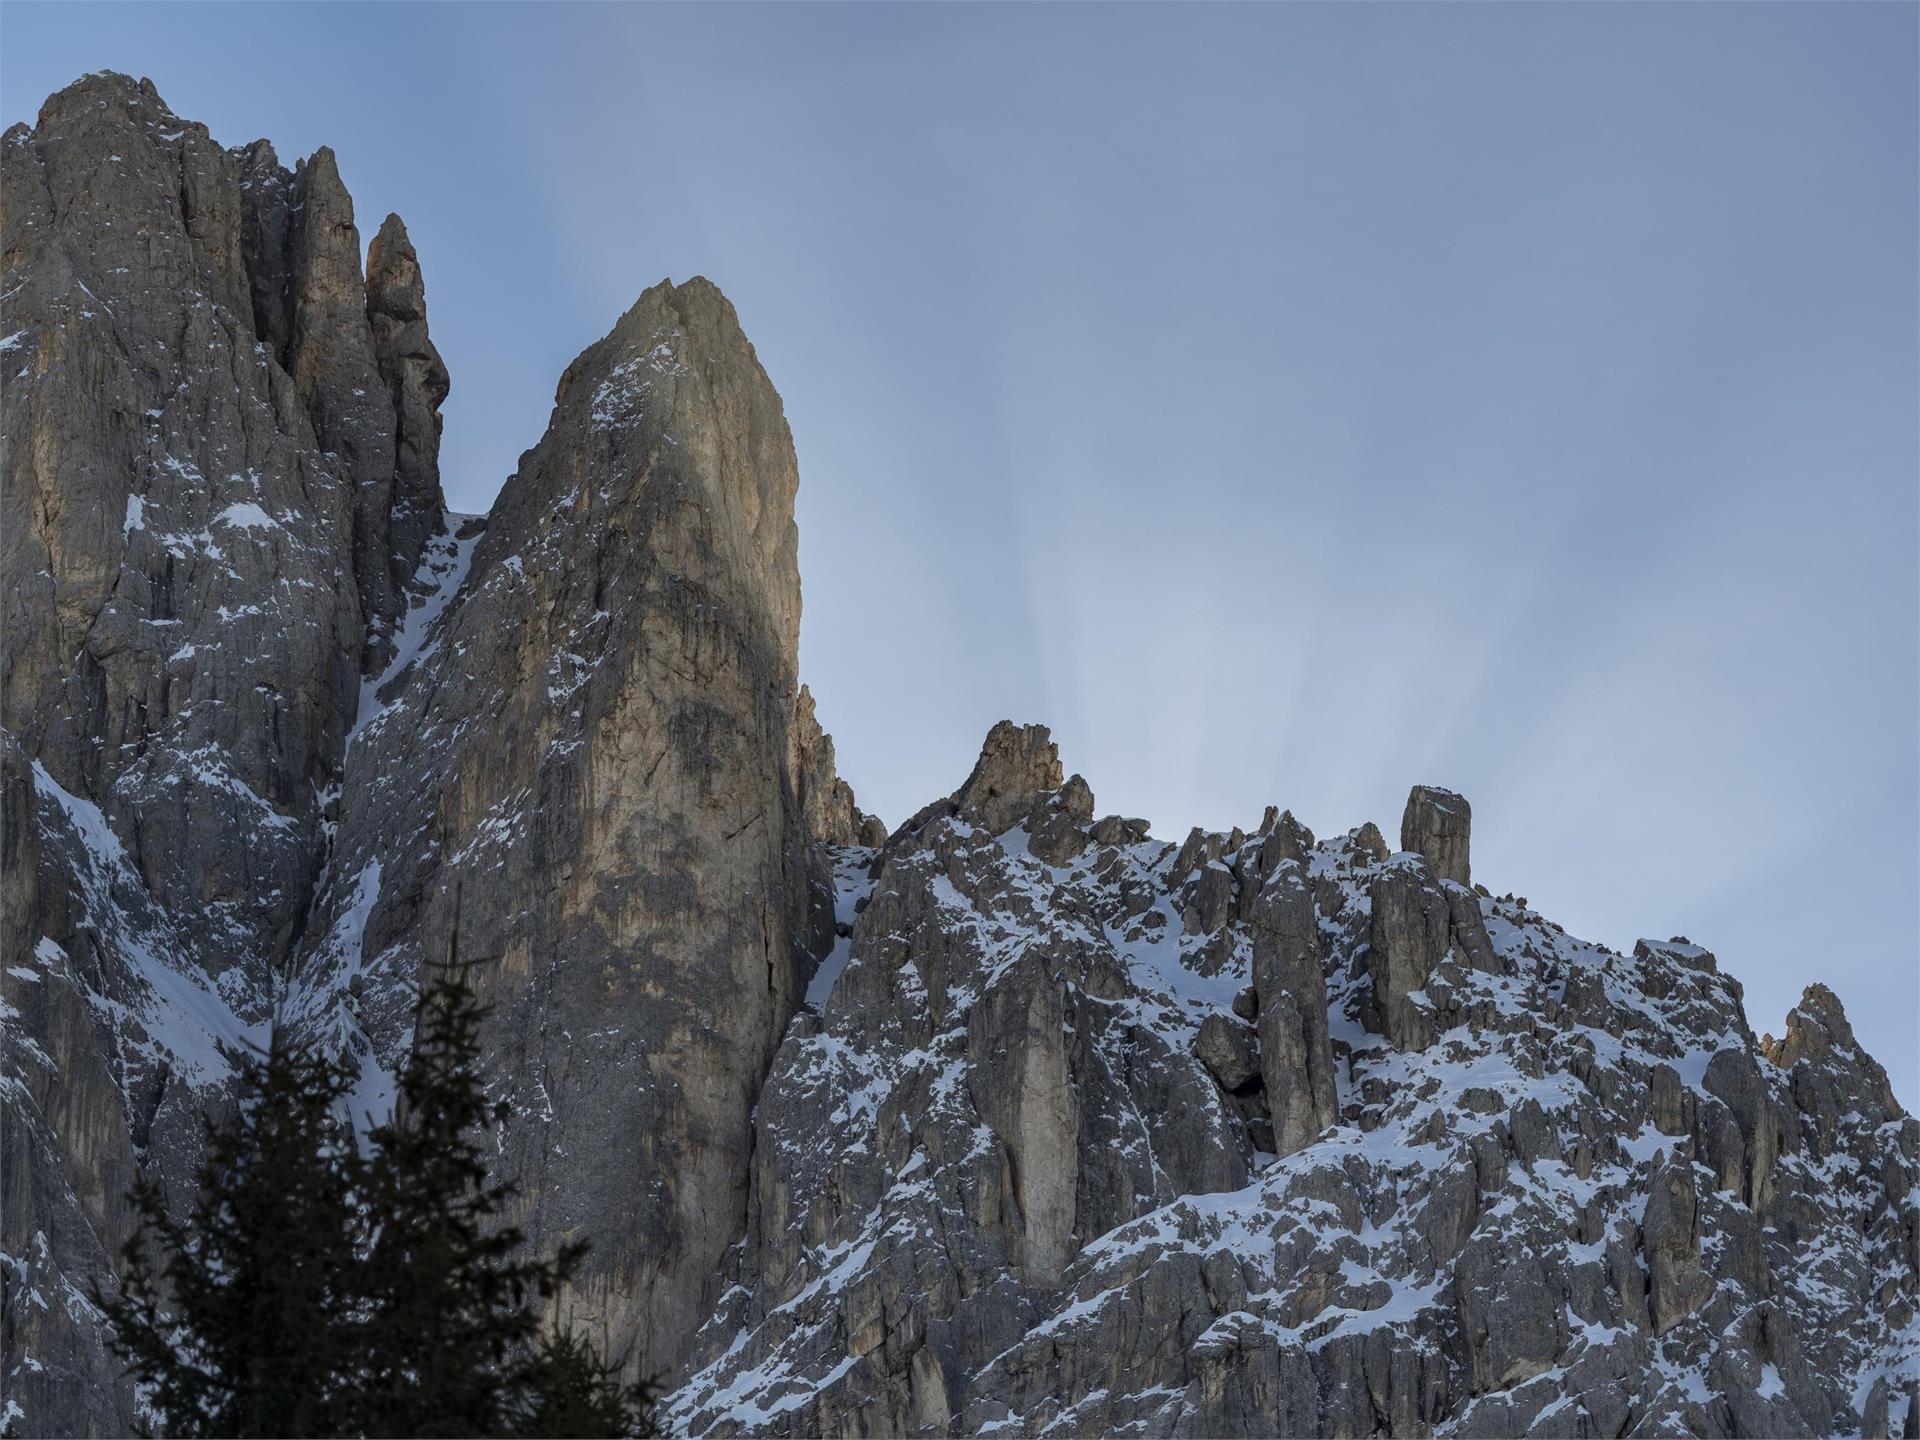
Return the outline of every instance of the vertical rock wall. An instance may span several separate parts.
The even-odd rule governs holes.
[[[488,1064],[522,1121],[508,1128],[502,1166],[524,1187],[521,1221],[538,1245],[585,1233],[596,1242],[570,1303],[580,1321],[668,1367],[717,1295],[720,1257],[744,1227],[750,1115],[765,1070],[812,965],[830,941],[830,884],[816,854],[801,791],[833,796],[834,776],[795,768],[823,743],[807,706],[796,721],[799,596],[793,502],[798,473],[782,408],[725,298],[707,281],[654,287],[562,377],[548,434],[525,458],[494,509],[459,598],[409,676],[351,749],[333,869],[301,962],[305,1014],[363,1051],[374,1091],[405,1046],[404,988],[422,964],[445,961],[454,931],[493,1013]],[[815,813],[855,816],[849,793]]]
[[[106,73],[82,78],[0,139],[0,416],[0,754],[5,796],[0,1020],[7,1083],[0,1095],[0,1241],[8,1399],[44,1424],[125,1433],[134,1419],[83,1295],[122,1238],[126,1184],[142,1168],[172,1183],[192,1169],[200,1109],[224,1096],[227,1068],[217,1049],[258,1027],[297,942],[324,859],[326,819],[372,633],[378,646],[406,601],[393,577],[412,575],[441,509],[431,454],[416,453],[407,471],[410,531],[390,524],[396,468],[395,407],[380,379],[350,202],[327,152],[289,174],[264,143],[231,151],[169,110],[149,83]],[[408,412],[416,426],[438,401],[428,386]]]

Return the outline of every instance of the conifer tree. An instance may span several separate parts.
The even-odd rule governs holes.
[[[277,1031],[263,1057],[237,1057],[243,1098],[236,1114],[209,1127],[197,1198],[186,1220],[175,1220],[159,1187],[142,1181],[130,1197],[139,1217],[118,1295],[94,1294],[112,1324],[117,1347],[169,1435],[644,1436],[653,1434],[650,1389],[620,1383],[618,1366],[562,1325],[542,1333],[540,1301],[552,1301],[587,1249],[575,1242],[546,1260],[528,1255],[521,1231],[502,1222],[514,1188],[490,1177],[488,1137],[508,1113],[486,1097],[478,1066],[483,1015],[456,961],[433,974],[416,1004],[414,1043],[392,1119],[370,1130],[363,1154],[344,1111],[356,1077],[338,1062],[293,1048]]]
[[[617,1367],[567,1327],[544,1336],[533,1364],[526,1368],[515,1408],[514,1434],[527,1437],[626,1436],[653,1436],[655,1432],[650,1386],[621,1384]]]
[[[568,1244],[547,1260],[530,1256],[521,1230],[502,1221],[516,1187],[490,1178],[487,1157],[489,1133],[507,1118],[507,1106],[488,1102],[479,1082],[480,1027],[485,1014],[454,963],[438,974],[421,994],[411,1057],[400,1079],[395,1117],[371,1136],[379,1162],[371,1202],[379,1223],[367,1268],[374,1285],[368,1323],[367,1434],[404,1436],[562,1433],[547,1426],[562,1423],[569,1435],[649,1433],[644,1394],[626,1392],[591,1347],[566,1333],[541,1341],[537,1302],[551,1300],[588,1250],[584,1243]]]
[[[238,1076],[239,1107],[221,1124],[208,1119],[197,1197],[185,1220],[175,1219],[159,1186],[143,1178],[130,1195],[137,1225],[125,1248],[124,1280],[117,1295],[94,1290],[131,1371],[170,1434],[185,1436],[332,1435],[345,1422],[353,1364],[362,1218],[356,1197],[364,1172],[344,1110],[354,1076],[331,1059],[300,1052],[276,1032],[264,1054],[229,1054]]]

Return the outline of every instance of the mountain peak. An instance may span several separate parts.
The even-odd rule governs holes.
[[[111,74],[77,81],[0,148],[8,383],[1,493],[1,1029],[8,1416],[33,1433],[129,1433],[144,1419],[83,1293],[111,1277],[137,1175],[181,1194],[202,1151],[201,1114],[235,1101],[226,1052],[279,1020],[359,1067],[356,1120],[384,1114],[408,1051],[414,982],[458,937],[483,1003],[486,1085],[505,1110],[496,1161],[530,1245],[595,1242],[550,1312],[662,1381],[675,1434],[1879,1434],[1920,1424],[1920,1135],[1827,989],[1812,984],[1776,1039],[1754,1039],[1736,979],[1684,937],[1614,952],[1470,881],[1471,806],[1449,789],[1412,787],[1395,851],[1371,821],[1321,839],[1273,806],[1253,834],[1194,829],[1177,845],[1095,805],[1044,725],[994,724],[965,780],[890,834],[858,808],[798,670],[797,462],[782,403],[725,295],[703,277],[652,286],[565,370],[550,420],[482,525],[444,512],[437,463],[448,370],[431,339],[421,254],[394,214],[365,251],[330,149],[286,172],[265,143],[225,151],[167,112],[149,83]]]

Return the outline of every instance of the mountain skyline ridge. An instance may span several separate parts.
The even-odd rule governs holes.
[[[332,143],[367,224],[398,208],[431,261],[436,340],[460,377],[446,413],[454,509],[477,510],[545,421],[555,375],[654,277],[707,272],[727,286],[784,393],[811,482],[799,495],[808,675],[862,798],[893,820],[966,769],[995,719],[1043,719],[1116,807],[1166,827],[1247,825],[1246,796],[1281,797],[1322,829],[1395,815],[1409,776],[1442,777],[1476,799],[1499,874],[1581,930],[1624,948],[1640,930],[1712,936],[1748,979],[1755,1013],[1777,1024],[1817,956],[1880,1054],[1896,1055],[1913,931],[1915,632],[1912,280],[1910,17],[1892,12],[1350,17],[1313,12],[952,19],[816,10],[809,25],[767,14],[444,11],[439,17],[274,10],[240,33],[205,12],[93,12],[96,21],[16,7],[0,75],[11,122],[83,69],[143,72],[226,144],[269,133],[289,154]],[[316,77],[360,66],[384,100],[368,109],[270,79],[289,55]],[[1116,616],[1102,557],[1130,554],[1142,591]],[[1857,902],[1820,918],[1780,897],[1847,890]],[[886,685],[864,663],[869,649],[895,656]],[[888,740],[910,723],[925,737],[911,756]]]
[[[652,287],[562,374],[550,423],[482,524],[447,512],[437,473],[444,378],[406,228],[390,218],[364,280],[351,200],[327,151],[286,171],[263,144],[226,149],[127,76],[90,75],[7,136],[9,443],[7,742],[10,1083],[10,1278],[44,1300],[111,1248],[116,1178],[134,1167],[183,1174],[195,1109],[223,1083],[209,1040],[246,1029],[293,975],[292,1019],[357,1059],[376,1107],[402,1052],[410,977],[454,928],[488,962],[489,1064],[513,1113],[502,1161],[525,1179],[528,1232],[613,1236],[566,1303],[680,1369],[671,1413],[706,1430],[839,1430],[873,1404],[899,1428],[961,1432],[1020,1423],[1521,1429],[1574,1406],[1599,1429],[1641,1419],[1787,1431],[1916,1416],[1909,1390],[1918,1131],[1824,987],[1808,988],[1780,1040],[1759,1041],[1711,952],[1675,939],[1618,951],[1576,940],[1517,898],[1470,885],[1469,808],[1454,792],[1415,786],[1394,849],[1371,822],[1322,839],[1275,806],[1252,828],[1155,841],[1144,822],[1097,811],[1043,726],[995,724],[969,777],[889,831],[857,806],[799,677],[798,469],[783,406],[724,294],[703,279]],[[68,1385],[100,1352],[72,1308],[26,1327]],[[1832,1307],[1883,1276],[1881,1319]],[[1180,1341],[1128,1351],[1133,1332]]]

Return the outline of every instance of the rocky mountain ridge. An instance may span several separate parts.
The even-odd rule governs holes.
[[[797,464],[779,398],[724,296],[704,279],[653,287],[561,377],[549,426],[484,519],[447,513],[437,463],[448,371],[431,341],[421,260],[394,216],[366,251],[329,151],[286,170],[265,143],[224,150],[139,80],[89,75],[0,139],[4,651],[0,683],[0,1414],[26,1434],[126,1433],[139,1417],[84,1294],[124,1235],[130,1178],[190,1176],[200,1110],[229,1100],[223,1045],[257,1035],[275,1013],[359,1061],[358,1114],[386,1107],[418,968],[458,950],[480,964],[491,1084],[515,1114],[501,1152],[535,1244],[595,1240],[564,1309],[668,1377],[674,1427],[693,1434],[1920,1434],[1920,1134],[1824,989],[1812,986],[1777,1040],[1756,1036],[1711,953],[1680,940],[1609,952],[1472,883],[1467,802],[1416,786],[1394,851],[1373,824],[1323,840],[1273,808],[1253,830],[1156,841],[1145,821],[1105,816],[1040,727],[996,726],[964,783],[891,832],[858,809],[798,676]]]
[[[1464,884],[1471,810],[1450,792],[1415,787],[1393,852],[1372,824],[1323,840],[1271,808],[1256,830],[1157,842],[1142,822],[1095,815],[1089,788],[1062,773],[1044,730],[996,729],[970,782],[875,848],[839,851],[844,963],[829,992],[787,1032],[756,1112],[754,1215],[671,1415],[689,1434],[1879,1434],[1913,1425],[1914,1129],[1827,990],[1811,986],[1779,1041],[1751,1034],[1736,983],[1699,945],[1641,941],[1629,956],[1575,939],[1518,900]]]

